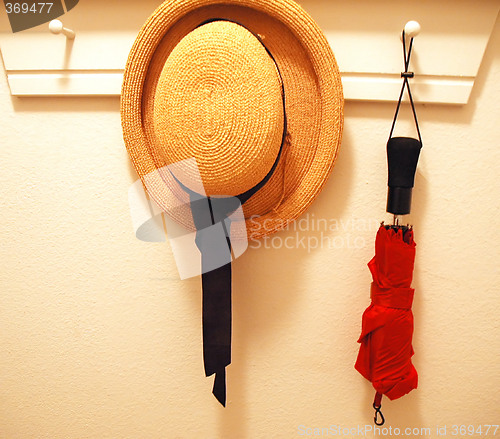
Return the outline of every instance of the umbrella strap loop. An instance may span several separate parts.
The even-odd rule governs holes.
[[[397,105],[391,129],[389,136],[389,140],[391,138],[393,133],[398,115],[404,92],[406,86],[408,93],[408,95],[416,127],[416,129],[420,143],[422,144],[422,140],[421,136],[415,108],[410,88],[410,84],[408,79],[414,77],[414,72],[408,72],[410,62],[410,58],[412,50],[413,42],[413,38],[411,38],[408,50],[408,52],[406,48],[406,41],[405,32],[403,29],[402,39],[405,71],[400,74],[403,79],[403,83]]]
[[[375,410],[374,421],[375,425],[380,426],[384,424],[385,423],[385,419],[381,411],[381,404],[382,394],[378,392],[377,392],[373,403],[373,407]],[[380,420],[378,419],[380,416]]]

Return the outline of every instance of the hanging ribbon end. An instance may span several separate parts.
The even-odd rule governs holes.
[[[226,407],[226,378],[225,367],[223,370],[215,373],[215,376],[213,390],[213,394],[223,407]]]

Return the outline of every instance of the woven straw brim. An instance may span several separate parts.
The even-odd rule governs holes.
[[[332,51],[322,32],[308,14],[292,0],[227,0],[218,2],[211,0],[171,0],[164,3],[155,11],[142,28],[131,50],[125,71],[122,90],[121,113],[125,143],[135,168],[153,200],[179,223],[190,229],[194,228],[188,203],[190,197],[173,181],[170,172],[163,172],[165,166],[154,146],[154,96],[163,65],[176,44],[200,24],[214,18],[236,21],[260,37],[278,65],[283,80],[286,98],[287,138],[278,166],[267,184],[243,205],[249,239],[256,239],[278,231],[304,212],[320,192],[332,170],[340,147],[343,125],[343,98],[340,74]]]

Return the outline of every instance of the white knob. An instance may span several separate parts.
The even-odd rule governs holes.
[[[69,39],[74,39],[75,37],[75,32],[69,29],[64,27],[62,22],[59,20],[55,19],[49,22],[49,30],[54,34],[63,34]]]
[[[407,22],[404,28],[405,36],[409,38],[411,38],[415,37],[420,33],[421,29],[421,28],[420,24],[416,21],[411,20]]]

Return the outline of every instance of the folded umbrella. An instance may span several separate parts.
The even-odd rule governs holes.
[[[365,378],[371,381],[376,391],[375,406],[380,407],[381,396],[385,395],[392,400],[400,397],[417,387],[418,378],[417,373],[411,361],[414,352],[412,346],[413,324],[412,304],[414,291],[411,287],[415,255],[415,243],[413,239],[413,230],[409,228],[387,226],[381,225],[377,233],[375,245],[375,255],[368,264],[373,278],[371,289],[371,303],[362,316],[362,331],[358,341],[361,344],[355,367]]]

